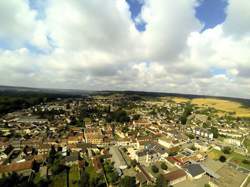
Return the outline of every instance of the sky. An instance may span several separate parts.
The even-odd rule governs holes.
[[[59,0],[9,0],[0,2],[0,85],[25,86],[43,88],[60,88],[92,90],[134,90],[224,96],[250,98],[250,0],[244,0],[158,0]]]

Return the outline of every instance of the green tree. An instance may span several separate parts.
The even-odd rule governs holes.
[[[168,169],[168,167],[163,161],[161,164],[161,169],[166,170]]]
[[[215,127],[211,127],[210,131],[213,135],[214,138],[218,138],[219,134],[218,129]]]
[[[220,162],[225,162],[226,161],[226,157],[223,155],[222,154],[219,158]]]
[[[152,164],[151,169],[154,173],[158,173],[159,172],[159,168],[157,166],[153,165]]]
[[[232,151],[231,147],[225,146],[227,147],[224,147],[222,151],[223,151],[224,154],[231,154]]]
[[[158,176],[156,180],[156,184],[155,187],[167,187],[168,186],[168,182],[164,177],[162,174]]]
[[[135,177],[125,176],[125,177],[121,179],[119,186],[120,187],[136,187],[136,181]]]

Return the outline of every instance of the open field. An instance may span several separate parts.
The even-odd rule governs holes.
[[[192,104],[195,104],[199,106],[206,106],[214,108],[218,110],[219,110],[219,114],[223,114],[225,112],[232,112],[236,114],[236,116],[243,117],[250,117],[250,108],[247,108],[241,105],[240,103],[232,101],[220,99],[210,98],[199,98],[191,99],[176,97],[174,97],[173,100],[178,103],[186,102],[191,101]]]
[[[220,151],[215,149],[212,149],[209,153],[208,151],[208,156],[209,158],[214,160],[218,160],[221,155],[222,155],[224,154]],[[225,154],[224,156],[226,156]]]

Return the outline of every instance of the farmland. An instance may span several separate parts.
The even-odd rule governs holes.
[[[236,116],[243,117],[250,117],[250,108],[245,107],[241,104],[237,102],[227,100],[212,98],[199,98],[191,99],[176,97],[174,97],[173,100],[178,103],[186,102],[190,101],[193,104],[200,106],[205,106],[214,108],[219,111],[218,112],[219,115],[222,115],[228,112],[229,112],[236,115]]]

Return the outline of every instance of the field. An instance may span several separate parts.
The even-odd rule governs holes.
[[[218,110],[219,110],[218,114],[223,114],[226,112],[232,112],[236,114],[236,116],[243,117],[250,117],[250,108],[247,108],[241,105],[240,103],[232,101],[220,99],[208,98],[199,98],[191,99],[175,97],[174,96],[173,100],[178,103],[186,102],[191,101],[192,104],[195,104],[199,106],[206,106],[214,108]]]
[[[221,155],[222,155],[224,154],[220,151],[215,149],[212,149],[209,153],[208,151],[208,156],[209,158],[214,160],[218,160]],[[226,156],[225,154],[224,156]]]

